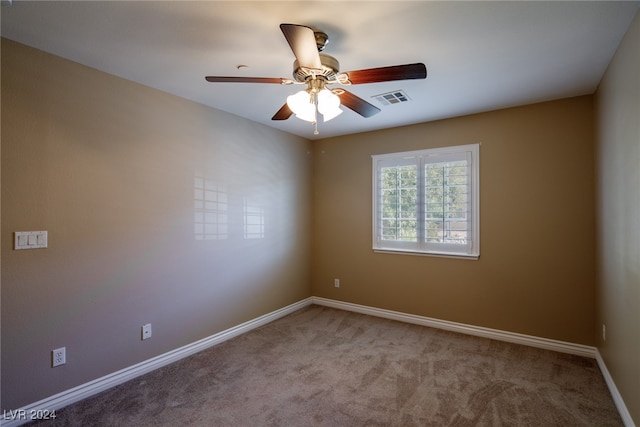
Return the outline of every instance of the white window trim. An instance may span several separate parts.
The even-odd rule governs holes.
[[[480,232],[479,228],[480,220],[480,187],[479,183],[480,169],[480,143],[411,151],[376,155],[372,156],[373,163],[372,178],[372,208],[373,212],[372,235],[372,245],[374,252],[381,253],[401,254],[470,259],[478,259],[480,254]],[[399,162],[395,164],[412,163],[409,159],[418,157],[431,156],[444,156],[448,154],[466,152],[471,154],[471,169],[470,173],[471,181],[471,238],[472,244],[467,252],[453,251],[446,251],[446,244],[442,244],[441,250],[434,250],[425,248],[417,249],[407,247],[401,242],[393,241],[387,245],[381,245],[378,240],[378,229],[379,225],[378,210],[378,195],[377,175],[380,164],[394,159]]]

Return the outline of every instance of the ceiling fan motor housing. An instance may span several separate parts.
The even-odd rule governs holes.
[[[331,56],[326,54],[320,53],[319,55],[322,66],[321,70],[311,70],[300,67],[297,60],[294,61],[293,68],[293,76],[296,81],[301,82],[305,82],[314,75],[323,77],[327,80],[331,81],[336,79],[336,76],[339,71],[339,64],[338,60]]]

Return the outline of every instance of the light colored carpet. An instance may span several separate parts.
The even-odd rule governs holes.
[[[434,329],[313,305],[238,337],[58,411],[56,421],[41,424],[50,426],[403,426],[623,426],[596,362],[591,359]]]

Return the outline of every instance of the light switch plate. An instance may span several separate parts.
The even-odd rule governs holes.
[[[14,249],[19,250],[47,248],[48,244],[48,231],[31,231],[29,232],[14,232]]]

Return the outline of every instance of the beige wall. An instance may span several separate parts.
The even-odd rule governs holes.
[[[592,96],[575,98],[375,132],[322,140],[314,143],[314,220],[313,295],[424,316],[588,345],[594,345],[595,294],[594,152]],[[480,142],[481,244],[479,261],[470,260],[380,253],[372,252],[371,155],[392,152],[473,143]],[[333,278],[342,279],[340,288],[334,288]]]
[[[309,141],[72,63],[2,39],[2,361],[2,409],[14,409],[174,349],[310,296],[311,147]],[[225,240],[197,240],[194,223],[196,178],[203,177],[227,192],[229,232]],[[13,251],[13,231],[49,230],[49,249]],[[245,200],[264,211],[264,238],[243,238],[243,204]],[[63,346],[67,348],[67,365],[50,368],[50,350]],[[143,342],[140,338],[141,324],[152,322],[153,338]]]
[[[640,14],[637,14],[607,71],[597,91],[597,186],[598,202],[597,206],[598,240],[597,336],[601,337],[601,326],[606,324],[606,341],[599,339],[598,348],[635,423],[640,426],[640,88]]]

